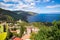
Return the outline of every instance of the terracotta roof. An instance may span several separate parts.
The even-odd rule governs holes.
[[[22,38],[23,40],[30,39],[30,34],[25,34]]]
[[[17,37],[12,40],[21,40],[23,39]]]

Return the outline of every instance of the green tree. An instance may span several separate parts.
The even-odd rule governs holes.
[[[13,22],[14,20],[15,19],[8,15],[4,15],[6,16],[6,21],[9,22]]]
[[[4,29],[2,24],[0,24],[0,33],[5,31],[4,30]]]
[[[36,34],[34,35],[33,39],[36,40],[60,40],[60,29],[58,27],[60,26],[57,24],[60,24],[60,22],[54,22],[54,25],[49,27],[45,26],[40,27],[40,31]]]
[[[26,27],[25,27],[27,24],[28,23],[23,21],[21,22],[17,22],[18,27],[19,25],[20,33],[16,35],[21,38],[23,36],[24,32],[25,30],[26,32]]]
[[[33,25],[35,27],[39,28],[43,26],[43,23],[39,22],[32,22],[31,25]]]
[[[10,29],[9,31],[8,29],[7,34],[6,40],[9,40],[13,35],[14,34],[10,32]]]

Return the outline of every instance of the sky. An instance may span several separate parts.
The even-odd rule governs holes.
[[[20,10],[33,12],[38,13],[51,13],[60,12],[60,0],[0,0],[0,8],[13,11],[17,11]]]

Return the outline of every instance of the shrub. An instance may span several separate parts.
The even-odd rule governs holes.
[[[55,23],[54,24],[54,25],[49,27],[45,26],[40,27],[40,30],[37,34],[33,35],[33,39],[32,38],[30,39],[34,40],[32,39],[37,40],[60,40],[60,29],[57,27],[59,27],[58,24],[60,23],[57,22]]]
[[[7,35],[7,33],[5,32],[1,33],[0,34],[0,40],[5,40],[5,39]]]

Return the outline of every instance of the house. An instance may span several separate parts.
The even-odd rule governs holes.
[[[19,34],[20,32],[20,26],[19,26],[16,24],[12,25],[14,26],[9,26],[9,28],[10,32]]]
[[[13,36],[10,40],[23,40],[21,38]]]
[[[31,33],[33,32],[37,33],[39,30],[39,28],[32,26],[25,26],[27,31],[25,32],[26,34],[22,36],[22,39],[25,40],[31,40],[30,37]]]
[[[25,26],[27,31],[26,33],[29,34],[33,32],[36,33],[39,31],[39,28],[32,26]]]
[[[21,40],[23,39],[17,37],[12,40]]]
[[[23,35],[21,39],[24,40],[30,40],[30,34],[25,34],[24,37]]]

